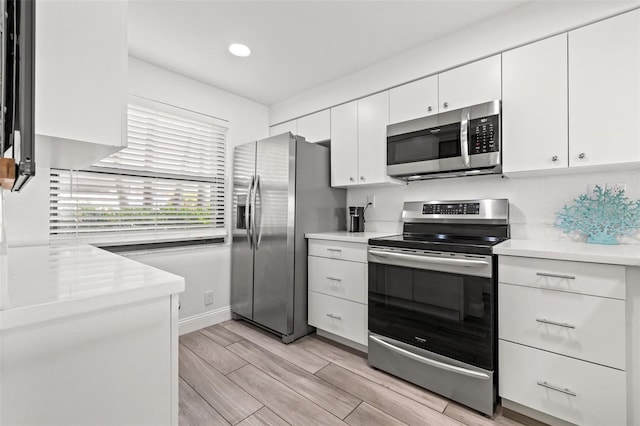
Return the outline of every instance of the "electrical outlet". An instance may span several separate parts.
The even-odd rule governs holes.
[[[621,192],[626,190],[626,184],[622,183],[607,183],[606,185],[606,189],[610,190],[612,193],[614,195]]]
[[[367,198],[367,203],[369,206],[369,208],[375,208],[375,195],[368,195]]]
[[[600,188],[604,190],[605,189],[605,185],[603,184],[589,184],[587,188],[587,195],[590,197],[594,197],[595,195],[595,190],[596,186],[600,186]]]
[[[204,303],[205,305],[209,305],[213,304],[213,291],[205,291],[204,294]]]

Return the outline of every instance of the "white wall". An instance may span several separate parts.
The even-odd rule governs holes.
[[[629,9],[640,6],[640,1],[543,1],[531,2],[461,31],[415,48],[376,64],[270,106],[269,111],[269,121],[272,125],[393,87],[429,75],[539,39],[568,30]]]
[[[265,106],[129,57],[129,93],[227,120],[229,125],[227,152],[228,163],[227,176],[231,176],[231,160],[234,146],[268,136],[268,110]],[[186,278],[186,290],[181,296],[181,331],[193,329],[229,318],[230,266],[230,245],[226,244],[196,248],[138,253],[130,253],[131,258],[176,274]],[[21,193],[5,193],[5,219],[8,246],[49,244],[49,168],[38,168],[36,176]],[[214,304],[204,305],[204,291],[213,290]],[[227,218],[230,214],[230,203],[228,203]]]
[[[220,118],[228,121],[229,128],[227,140],[227,177],[232,176],[231,171],[233,147],[243,143],[268,137],[268,110],[266,106],[257,103],[171,72],[133,58],[129,58],[129,93]],[[226,244],[221,246],[141,253],[131,253],[128,257],[176,274],[186,278],[186,290],[180,297],[181,304],[180,317],[181,321],[180,333],[188,332],[229,318],[230,276],[230,245]],[[204,304],[204,291],[213,291],[214,303],[208,306]],[[227,184],[227,218],[231,213],[231,185]],[[226,228],[230,229],[230,218]]]
[[[376,206],[366,211],[366,230],[388,232],[401,232],[401,212],[404,201],[444,200],[488,198],[508,198],[510,203],[510,217],[512,238],[541,239],[573,239],[554,227],[556,213],[566,204],[570,204],[580,194],[586,192],[588,184],[625,183],[629,197],[635,199],[640,198],[640,172],[636,170],[628,171],[568,174],[511,178],[502,178],[498,175],[492,175],[413,182],[407,185],[349,189],[347,198],[349,205],[366,205],[367,195],[374,195]],[[626,243],[640,243],[640,238],[625,238]]]
[[[574,1],[546,1],[529,3],[462,31],[421,46],[339,79],[271,106],[269,112],[271,125],[393,87],[402,83],[435,73],[533,41],[602,19],[639,6],[640,2],[598,1],[594,2]],[[511,211],[512,238],[568,239],[554,225],[556,212],[586,190],[589,183],[626,183],[630,198],[640,198],[640,176],[638,171],[614,172],[582,173],[547,176],[504,178],[497,176],[484,176],[415,182],[408,185],[392,185],[348,190],[348,205],[366,205],[367,194],[376,196],[376,208],[367,210],[366,230],[389,232],[401,232],[401,213],[403,201],[439,200],[489,198],[509,198]],[[625,242],[640,243],[639,239],[626,238]]]

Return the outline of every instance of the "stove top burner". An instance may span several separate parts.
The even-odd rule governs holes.
[[[496,237],[492,236],[480,237],[450,236],[446,235],[398,235],[372,239],[369,240],[369,245],[424,250],[452,252],[475,254],[492,254],[492,246],[508,239],[505,237]]]
[[[508,200],[467,200],[445,201],[405,202],[402,216],[404,220],[403,227],[403,235],[380,238],[370,239],[368,244],[377,246],[475,254],[491,254],[493,246],[509,238],[508,209]]]

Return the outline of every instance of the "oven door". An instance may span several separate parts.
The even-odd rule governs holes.
[[[368,323],[369,331],[491,372],[495,367],[495,346],[496,284],[493,278],[494,263],[492,256],[404,249],[370,246],[368,253]]]

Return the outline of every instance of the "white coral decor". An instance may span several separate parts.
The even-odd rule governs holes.
[[[574,204],[570,206],[565,205],[561,211],[557,213],[556,226],[566,232],[577,231],[587,236],[586,243],[599,244],[619,244],[617,236],[632,235],[636,229],[640,228],[640,200],[632,201],[627,198],[624,191],[614,193],[609,189],[603,190],[600,186],[596,186],[592,198],[584,193],[574,200]]]

